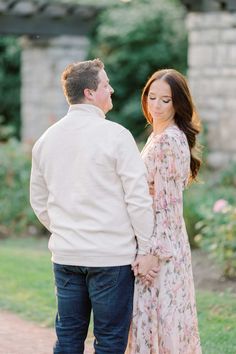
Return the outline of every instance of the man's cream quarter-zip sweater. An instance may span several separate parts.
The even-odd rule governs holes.
[[[49,248],[52,253],[52,261],[60,264],[86,266],[114,266],[130,264],[134,260],[137,244],[140,254],[144,254],[148,247],[149,241],[153,231],[153,218],[152,199],[149,194],[146,176],[146,170],[134,140],[130,132],[119,124],[106,120],[103,112],[96,106],[84,104],[70,106],[68,114],[47,130],[35,144],[32,153],[32,165],[30,195],[31,204],[38,218],[51,233]]]

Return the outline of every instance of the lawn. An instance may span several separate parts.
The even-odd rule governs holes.
[[[47,248],[47,239],[36,240],[31,238],[23,238],[21,239],[11,239],[0,241],[0,282],[1,286],[0,299],[0,308],[9,310],[19,314],[24,318],[36,321],[45,326],[53,326],[55,311],[55,304],[53,274],[51,268],[50,254]],[[216,293],[197,290],[197,296],[198,314],[200,331],[203,350],[203,354],[236,354],[236,296],[228,293]]]
[[[1,286],[0,297],[0,308],[10,310],[21,315],[26,318],[32,320],[37,321],[46,326],[53,325],[55,314],[55,308],[54,285],[50,254],[47,248],[47,239],[35,240],[31,238],[23,238],[25,239],[6,240],[0,242],[0,282]]]

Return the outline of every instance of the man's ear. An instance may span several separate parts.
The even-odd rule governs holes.
[[[91,90],[87,88],[85,89],[84,90],[84,95],[86,99],[90,101],[93,100],[93,94],[92,90]]]

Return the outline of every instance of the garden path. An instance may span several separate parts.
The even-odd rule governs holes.
[[[2,311],[0,313],[0,354],[52,354],[52,350],[55,340],[55,336],[54,329],[41,327],[38,324],[27,321],[24,320],[17,315],[8,312]],[[91,337],[87,339],[85,354],[92,354],[92,339]]]

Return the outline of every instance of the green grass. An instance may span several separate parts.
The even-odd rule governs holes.
[[[27,319],[36,321],[47,326],[53,326],[56,308],[56,303],[54,293],[54,287],[53,274],[51,268],[50,254],[47,248],[47,239],[35,240],[31,238],[24,238],[22,239],[12,239],[0,241],[0,282],[1,286],[0,297],[0,308],[9,310],[18,314]],[[228,293],[218,293],[198,291],[197,294],[198,315],[202,346],[204,354],[236,354],[236,296]]]
[[[197,294],[198,316],[199,326],[203,350],[203,354],[236,354],[236,296],[228,293],[217,293],[198,291]]]
[[[0,242],[0,282],[1,286],[0,297],[0,308],[9,310],[22,315],[27,319],[37,321],[46,326],[53,325],[55,314],[54,282],[50,258],[50,254],[47,248],[46,240],[35,241],[31,238],[23,238],[25,239],[6,240]]]

